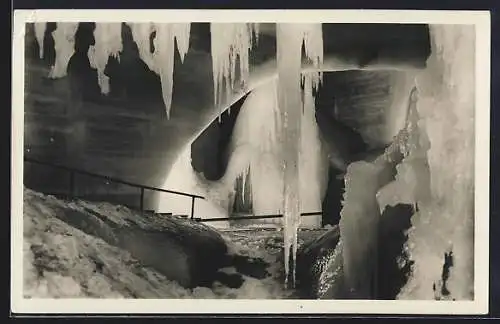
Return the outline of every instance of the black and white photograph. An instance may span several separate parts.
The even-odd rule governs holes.
[[[12,304],[24,312],[58,312],[183,313],[195,312],[252,313],[349,313],[479,314],[488,312],[489,124],[489,13],[453,12],[301,11],[103,10],[75,11],[17,11],[14,17],[12,136]]]

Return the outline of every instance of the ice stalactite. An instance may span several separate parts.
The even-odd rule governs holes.
[[[417,76],[417,87],[419,91],[419,98],[417,109],[421,119],[418,124],[420,130],[428,139],[430,143],[427,156],[430,174],[430,197],[418,204],[419,211],[412,217],[412,225],[407,246],[410,257],[414,262],[411,278],[398,297],[402,299],[452,299],[461,300],[473,298],[474,276],[473,272],[474,172],[474,69],[475,65],[474,52],[474,26],[445,26],[431,26],[432,53],[426,69]],[[453,260],[448,279],[442,277],[445,254],[451,253]]]
[[[300,202],[299,158],[301,131],[302,107],[300,84],[301,80],[302,46],[305,45],[305,51],[308,57],[317,66],[322,64],[323,54],[322,24],[294,24],[278,23],[276,28],[278,72],[278,99],[280,111],[282,115],[282,122],[280,132],[281,149],[283,161],[284,203],[283,207],[284,223],[284,240],[286,281],[287,285],[290,272],[290,260],[292,264],[291,282],[293,286],[295,279],[295,266],[297,247],[297,231],[300,224]],[[316,85],[320,83],[320,74],[312,83]]]
[[[190,23],[183,24],[155,24],[156,35],[154,41],[155,50],[153,54],[156,71],[160,76],[162,87],[163,100],[166,108],[167,118],[169,118],[172,99],[174,58],[175,52],[174,39],[177,40],[178,47],[182,62],[183,61],[188,49],[190,32]]]
[[[39,55],[40,59],[43,59],[44,53],[44,39],[47,23],[45,22],[42,22],[38,23],[34,23],[35,36],[38,44],[39,46]]]
[[[55,63],[50,72],[48,77],[55,78],[60,78],[66,76],[67,72],[67,67],[68,63],[74,52],[75,38],[75,34],[78,28],[79,23],[67,22],[58,22],[57,27],[52,33],[54,40],[54,45],[56,54]]]
[[[210,27],[211,37],[211,50],[214,86],[214,105],[221,105],[224,92],[228,101],[235,86],[237,75],[235,72],[239,72],[239,80],[242,86],[244,87],[249,74],[249,52],[252,47],[254,38],[258,39],[259,23],[211,23]],[[236,62],[238,56],[240,71],[236,71]]]
[[[121,32],[122,32],[122,23],[97,23],[94,31],[95,45],[90,46],[89,49],[88,55],[90,63],[93,68],[97,69],[99,85],[103,94],[109,94],[109,78],[104,72],[110,56],[119,59],[119,55],[123,48]]]
[[[174,60],[175,50],[175,41],[182,61],[183,61],[189,49],[190,29],[191,23],[170,23],[172,24],[158,23],[153,24],[147,23],[131,23],[130,25],[134,41],[137,45],[139,50],[139,55],[149,68],[160,76],[163,100],[166,110],[167,118],[170,118],[170,113],[172,100]],[[154,50],[151,54],[150,47],[150,36],[155,31],[154,46]]]

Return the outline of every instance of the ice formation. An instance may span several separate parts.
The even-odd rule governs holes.
[[[278,74],[278,99],[282,120],[280,131],[281,152],[283,159],[284,205],[283,209],[284,221],[284,238],[285,260],[286,283],[288,283],[288,277],[290,273],[290,258],[292,262],[291,280],[293,285],[295,278],[295,266],[297,247],[297,231],[300,224],[300,203],[299,156],[301,133],[301,123],[302,105],[300,84],[301,80],[302,46],[305,45],[305,52],[309,59],[317,66],[321,65],[323,60],[322,29],[322,24],[294,24],[278,23],[276,28]],[[319,74],[311,81],[316,87],[319,83],[321,75]]]
[[[432,51],[427,68],[416,76],[414,88],[409,95],[407,120],[405,128],[400,132],[389,149],[373,162],[357,162],[350,165],[346,177],[346,188],[340,225],[343,248],[345,282],[352,297],[369,298],[372,284],[370,277],[376,269],[374,262],[377,251],[372,249],[377,239],[377,228],[378,220],[386,206],[393,206],[400,203],[414,205],[414,213],[406,247],[409,257],[414,263],[409,281],[399,294],[398,299],[453,299],[460,300],[473,298],[473,211],[474,151],[474,78],[474,46],[474,28],[466,26],[431,26]],[[453,256],[449,279],[442,277],[446,253]],[[392,180],[394,168],[397,174]]]
[[[408,202],[415,207],[407,248],[414,265],[411,278],[398,297],[404,299],[427,299],[442,298],[473,299],[473,226],[474,136],[474,48],[470,43],[475,39],[473,26],[431,26],[432,53],[427,68],[416,77],[416,89],[413,93],[415,106],[409,110],[408,123],[398,137],[402,145],[397,145],[403,155],[402,162],[386,154],[372,162],[361,161],[351,164],[346,175],[346,188],[341,219],[342,253],[345,281],[354,297],[368,295],[376,255],[377,225],[385,206]],[[322,192],[321,183],[304,192],[304,181],[322,168],[317,145],[305,145],[315,136],[314,128],[304,127],[313,114],[312,89],[320,85],[321,73],[301,77],[302,45],[308,58],[317,66],[323,62],[322,24],[277,24],[278,84],[266,90],[274,93],[265,95],[273,106],[266,111],[269,118],[255,118],[256,108],[251,119],[263,124],[247,127],[245,138],[259,140],[259,144],[235,148],[225,177],[216,191],[221,192],[222,186],[233,187],[235,178],[250,172],[253,206],[257,211],[284,212],[285,266],[288,278],[290,259],[295,260],[300,213],[310,201],[312,210]],[[131,23],[131,30],[142,60],[161,77],[164,104],[169,117],[172,95],[175,40],[182,60],[189,49],[190,24],[167,24]],[[220,103],[224,90],[229,96],[238,78],[243,85],[249,74],[248,56],[254,34],[258,34],[258,24],[211,24],[215,104]],[[117,55],[121,48],[121,34],[118,38],[119,24],[98,24],[95,31],[96,43],[89,54],[92,64],[99,72],[99,85],[107,93],[107,80],[103,71],[109,55]],[[65,77],[69,60],[74,52],[74,38],[79,23],[58,23],[53,33],[57,60],[49,73],[52,78]],[[444,254],[453,251],[453,265],[447,283],[441,280]],[[45,23],[36,23],[35,35],[43,55],[43,35],[46,27]],[[154,43],[155,51],[150,53],[150,34],[156,32]],[[450,295],[444,296],[437,290],[446,284]],[[268,183],[280,184],[285,190],[274,190]],[[236,57],[239,57],[240,70],[236,72]],[[301,79],[304,83],[304,95],[301,99]],[[258,136],[268,136],[271,141],[264,141]],[[397,177],[391,179],[394,169]],[[275,203],[284,199],[284,205]]]
[[[48,23],[42,22],[38,23],[34,23],[35,35],[37,42],[39,46],[39,55],[40,59],[43,59],[44,54],[44,37],[46,29],[46,24]]]
[[[430,174],[430,197],[419,204],[419,211],[412,218],[413,227],[409,234],[408,246],[410,257],[415,263],[411,279],[399,295],[400,299],[472,299],[474,280],[473,272],[474,172],[474,89],[475,82],[474,31],[474,26],[431,26],[432,53],[426,70],[416,77],[419,94],[417,109],[421,119],[418,124],[420,131],[428,137],[430,145],[426,153]],[[453,263],[447,283],[441,280],[444,258],[444,253],[453,252]],[[440,288],[446,284],[449,295],[443,296]]]
[[[231,143],[231,156],[229,162],[228,171],[224,177],[230,187],[234,186],[233,178],[237,175],[245,178],[247,172],[249,172],[253,214],[258,215],[280,214],[282,210],[282,177],[281,164],[276,155],[276,151],[279,147],[277,128],[280,121],[279,117],[277,90],[277,80],[272,80],[270,84],[263,85],[250,93],[240,110],[234,128]],[[242,162],[242,158],[247,159]]]
[[[278,84],[276,78],[253,90],[246,99],[239,112],[232,135],[228,154],[229,158],[228,165],[223,177],[217,181],[208,181],[201,175],[197,175],[195,179],[199,188],[203,188],[204,195],[228,214],[232,211],[235,197],[235,183],[238,178],[242,180],[241,188],[245,191],[250,189],[250,195],[243,191],[241,195],[251,198],[246,203],[251,204],[253,215],[268,215],[281,214],[283,210],[283,173],[278,130],[281,122],[278,104]],[[299,154],[301,212],[313,212],[321,210],[321,203],[326,187],[326,168],[327,160],[322,149],[314,113],[314,101],[312,89],[308,88],[312,83],[311,74],[303,78],[305,87],[303,105],[304,113],[300,115],[302,131]],[[194,171],[176,163],[171,172],[169,178],[179,175],[179,182],[184,179],[183,183],[189,183],[193,177]],[[320,217],[304,217],[301,225],[307,227],[318,227],[320,223]],[[282,223],[282,218],[261,221]],[[185,165],[190,167],[190,161],[186,159]],[[170,185],[172,189],[173,181]]]
[[[154,40],[154,44],[155,50],[153,54],[156,71],[160,76],[162,86],[163,100],[166,107],[167,118],[169,118],[172,99],[173,78],[174,58],[175,51],[174,40],[177,40],[178,48],[182,61],[183,61],[188,49],[190,32],[190,23],[179,23],[175,24],[155,24],[156,36]]]
[[[97,23],[94,31],[95,45],[90,46],[89,49],[88,55],[90,63],[93,68],[97,69],[99,85],[103,94],[109,94],[109,77],[104,72],[110,56],[114,57],[119,59],[119,55],[123,48],[122,44],[121,27],[121,23]]]
[[[384,185],[392,180],[392,167],[383,159],[378,159],[373,162],[358,161],[349,165],[345,177],[345,191],[340,223],[340,233],[343,243],[342,254],[343,258],[344,280],[348,296],[352,298],[370,299],[372,286],[377,283],[373,281],[377,260],[378,227],[380,218],[380,213],[376,198],[377,191]]]
[[[229,98],[234,88],[237,76],[236,72],[239,72],[239,80],[244,87],[249,74],[249,51],[252,46],[254,37],[258,40],[259,27],[259,23],[211,23],[210,27],[211,37],[211,48],[214,88],[214,100],[215,105],[220,104],[224,94],[224,90],[223,86],[225,85],[225,95]],[[239,57],[239,71],[236,71],[236,58]]]
[[[52,33],[54,40],[54,45],[56,54],[55,63],[50,72],[48,77],[55,78],[60,78],[66,76],[67,72],[67,67],[68,63],[74,52],[75,38],[75,34],[78,28],[78,23],[70,22],[58,22],[57,27]]]

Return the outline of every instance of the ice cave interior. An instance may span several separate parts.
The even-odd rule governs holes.
[[[470,26],[402,25],[392,38],[370,42],[371,32],[383,35],[390,26],[360,26],[359,33],[351,30],[359,27],[332,24],[240,23],[100,23],[36,23],[27,27],[27,59],[31,69],[25,81],[31,97],[27,99],[25,121],[25,154],[149,185],[199,194],[208,198],[196,206],[195,214],[208,218],[226,218],[232,215],[264,215],[283,214],[282,218],[262,221],[282,225],[284,238],[285,268],[293,282],[298,227],[340,226],[340,241],[338,245],[345,281],[355,296],[363,296],[372,274],[366,272],[377,253],[377,234],[389,209],[402,205],[412,207],[406,213],[408,230],[405,251],[413,262],[412,276],[397,298],[435,298],[429,286],[442,285],[443,256],[453,254],[453,267],[447,280],[452,299],[473,299],[473,276],[474,92],[474,28]],[[158,197],[148,192],[148,208],[185,213],[191,202],[175,197]],[[82,180],[81,195],[96,193],[128,197],[137,192],[120,192],[121,187],[103,189],[102,183]],[[42,180],[33,166],[25,169],[25,182],[35,186],[53,186],[52,191],[65,179]],[[42,88],[66,99],[43,104],[35,92]],[[230,220],[212,223],[220,227],[234,225]],[[28,109],[37,105],[38,115]],[[316,211],[321,215],[301,216]]]

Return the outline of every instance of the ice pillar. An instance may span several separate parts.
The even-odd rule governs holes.
[[[415,262],[410,280],[400,294],[400,299],[473,299],[473,272],[474,172],[474,117],[475,61],[474,50],[475,32],[473,26],[447,26],[431,26],[432,54],[428,61],[428,68],[417,76],[417,86],[419,91],[418,112],[421,118],[419,126],[429,139],[430,146],[427,152],[427,160],[430,171],[430,198],[419,203],[419,212],[412,217],[412,229],[409,235],[408,247],[411,259]],[[449,269],[448,278],[442,277],[445,252],[452,256],[453,264]]]
[[[281,113],[281,125],[280,140],[282,144],[281,150],[283,159],[284,202],[283,206],[284,226],[285,271],[287,283],[290,272],[290,260],[293,268],[291,275],[293,285],[295,278],[295,260],[297,249],[297,231],[300,224],[300,214],[301,208],[300,194],[299,157],[301,133],[302,107],[301,92],[300,84],[301,78],[302,48],[304,43],[307,55],[315,65],[321,64],[323,56],[323,44],[321,24],[296,24],[278,23],[276,29],[278,73],[278,100]],[[317,85],[320,79],[316,78],[313,84]]]

